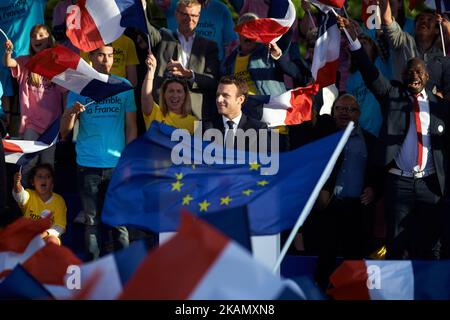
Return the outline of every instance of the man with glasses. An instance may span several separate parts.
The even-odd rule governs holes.
[[[237,35],[234,29],[234,23],[232,15],[227,6],[220,0],[198,0],[202,5],[201,14],[199,18],[199,21],[195,29],[196,34],[216,42],[219,52],[219,60],[222,61],[231,51],[237,44]],[[176,31],[178,26],[176,16],[176,8],[178,0],[161,0],[156,2],[157,6],[164,12],[167,20],[167,27],[171,30]]]
[[[337,256],[342,256],[346,259],[361,259],[368,255],[369,251],[370,229],[373,210],[372,204],[375,197],[376,174],[370,163],[372,152],[376,139],[373,135],[361,128],[358,123],[361,112],[360,107],[355,97],[349,94],[343,94],[334,102],[331,114],[337,129],[344,130],[350,121],[354,122],[355,126],[327,183],[322,191],[322,197],[328,198],[328,205],[321,211],[316,211],[314,216],[317,235],[313,236],[317,240],[318,260],[315,279],[322,288],[326,289],[329,277],[335,268]],[[307,236],[305,236],[305,245],[309,245]]]
[[[158,102],[159,96],[159,90],[165,78],[170,77],[179,77],[188,81],[191,94],[192,106],[193,114],[200,119],[208,118],[217,113],[214,107],[215,95],[215,91],[217,87],[219,70],[218,49],[217,44],[212,41],[195,34],[201,11],[201,4],[196,0],[179,0],[177,6],[175,14],[178,26],[177,32],[164,28],[158,30],[152,26],[149,26],[151,48],[157,60],[157,69],[155,73],[154,88],[153,93],[155,101]]]

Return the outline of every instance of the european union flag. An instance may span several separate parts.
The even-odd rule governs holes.
[[[176,231],[179,223],[180,211],[183,208],[200,216],[246,206],[250,228],[252,235],[271,235],[290,228],[294,225],[303,207],[311,194],[341,137],[342,131],[293,151],[279,154],[279,158],[271,159],[279,161],[279,171],[275,174],[268,176],[262,160],[243,164],[174,164],[172,152],[181,142],[171,140],[172,132],[176,129],[153,121],[149,130],[126,147],[115,170],[106,195],[102,216],[102,221],[112,226],[131,225],[157,232]],[[202,145],[194,136],[188,143]]]

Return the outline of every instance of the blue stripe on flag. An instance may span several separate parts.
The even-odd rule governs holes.
[[[53,298],[49,291],[30,274],[20,265],[17,265],[7,277],[0,284],[0,299],[45,299],[51,299]]]
[[[108,83],[105,83],[99,80],[95,79],[91,80],[86,87],[81,90],[80,95],[84,96],[89,97],[98,102],[106,98],[128,90],[133,90],[132,86],[125,82],[114,79],[117,81],[111,82],[111,76]]]
[[[143,32],[148,34],[147,26],[145,21],[145,17],[141,0],[114,0],[121,13],[122,19],[121,17],[120,25],[123,27],[132,27],[137,28]]]
[[[114,256],[122,284],[125,284],[129,280],[148,253],[148,250],[143,239],[132,243],[128,248],[119,251],[114,253]]]

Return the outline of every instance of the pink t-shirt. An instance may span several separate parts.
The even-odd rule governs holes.
[[[61,115],[63,108],[63,95],[67,90],[42,77],[41,78],[41,84],[37,87],[31,85],[31,75],[29,71],[25,66],[30,58],[29,56],[23,56],[16,58],[18,64],[16,68],[11,68],[12,76],[18,80],[19,86],[19,98],[21,110],[21,123],[19,131],[22,134],[27,127],[41,134]]]

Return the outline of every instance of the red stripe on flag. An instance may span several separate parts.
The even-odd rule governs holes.
[[[18,253],[24,252],[28,245],[31,240],[36,236],[40,234],[45,231],[51,227],[51,222],[50,217],[38,220],[33,220],[23,217],[19,218],[11,224],[0,230],[0,251],[10,251]]]
[[[345,0],[320,0],[316,1],[319,2],[325,5],[326,5],[338,8],[342,8],[344,6]]]
[[[254,41],[260,42],[266,44],[270,43],[273,40],[287,32],[289,29],[288,27],[280,25],[278,22],[271,18],[259,18],[261,19],[252,20],[235,27],[235,31],[245,37]]]
[[[336,83],[336,75],[338,68],[339,63],[339,59],[336,60],[327,62],[323,67],[321,67],[317,72],[317,76],[316,83],[319,84],[320,88],[323,88]]]
[[[57,45],[56,47],[46,49],[33,56],[28,62],[25,66],[31,71],[41,75],[46,78],[51,79],[67,70],[68,68],[76,70],[80,57],[69,49],[61,45]]]
[[[292,125],[299,124],[305,121],[308,121],[312,119],[312,96],[316,94],[318,90],[319,86],[317,84],[313,84],[304,88],[298,88],[291,91],[291,101],[292,108],[288,109],[285,121],[285,125]]]
[[[7,269],[9,270],[5,270],[1,272],[0,273],[0,279],[2,279],[8,276],[12,271],[13,270]]]
[[[327,293],[337,300],[370,300],[367,284],[368,277],[366,263],[361,260],[359,261],[344,261],[335,271],[330,277],[330,282],[334,287],[331,289],[327,290]]]
[[[85,6],[86,0],[81,0],[76,4],[79,8],[79,12],[73,11],[67,14],[66,21],[67,27],[66,34],[72,43],[74,45],[81,50],[88,52],[97,49],[105,44],[99,31],[93,19],[89,13]],[[77,18],[79,18],[79,25],[77,22]]]
[[[23,264],[23,267],[40,282],[45,284],[60,285],[65,285],[64,278],[67,273],[67,268],[71,265],[80,265],[82,262],[72,251],[65,247],[57,245],[53,243],[48,243],[47,245],[38,251]]]
[[[181,226],[178,232],[174,237],[154,251],[150,253],[140,266],[133,277],[127,284],[119,299],[156,299],[163,300],[167,299],[178,300],[187,299],[197,285],[225,248],[229,241],[226,237],[201,220],[190,214],[182,211]]]
[[[23,152],[22,148],[18,145],[13,143],[2,140],[3,147],[5,154],[6,152],[13,153],[23,153]]]

